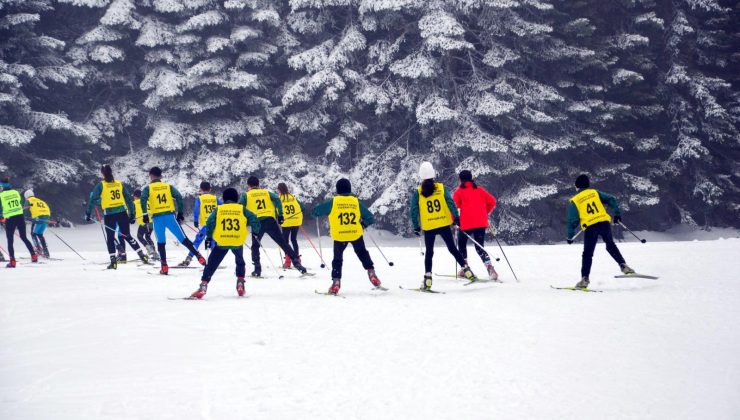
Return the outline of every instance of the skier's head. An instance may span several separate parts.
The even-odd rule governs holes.
[[[255,176],[250,176],[247,181],[247,184],[249,188],[258,188],[260,184],[259,181],[259,179]]]
[[[434,179],[436,175],[436,173],[431,163],[427,161],[423,162],[422,162],[419,168],[419,174],[420,178],[422,181],[428,179]]]
[[[338,180],[336,184],[336,190],[337,194],[351,194],[351,184],[350,180],[346,178],[341,178],[343,179]]]
[[[162,177],[162,171],[159,167],[155,166],[156,167],[152,167],[149,171],[150,180],[159,179]]]
[[[140,198],[141,196],[141,190],[139,189],[137,189],[133,191],[133,196],[136,198]]]
[[[35,196],[34,191],[31,189],[27,189],[24,194],[24,198],[27,199]]]
[[[471,171],[467,170],[464,170],[459,173],[459,177],[461,188],[466,188],[468,182],[471,183],[471,184],[474,189],[477,188],[477,184],[473,181],[473,177]]]
[[[289,191],[287,185],[284,183],[282,182],[278,184],[277,189],[279,194],[281,195],[285,195],[289,194]]]
[[[101,166],[101,173],[103,177],[103,179],[107,182],[113,182],[114,180],[112,168],[108,165],[106,164]]]
[[[228,188],[224,190],[222,194],[222,198],[224,202],[237,202],[239,198],[239,195],[236,189],[232,188]]]
[[[589,177],[585,174],[581,174],[576,178],[575,183],[576,188],[581,189],[585,189],[590,187],[590,182]]]
[[[209,182],[205,181],[204,181],[200,183],[200,192],[203,193],[209,193],[211,190],[211,185]]]

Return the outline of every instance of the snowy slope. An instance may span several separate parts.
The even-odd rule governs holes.
[[[320,270],[316,255],[302,242],[305,263],[320,274],[312,279],[298,279],[295,272],[286,272],[286,279],[247,280],[248,299],[236,299],[231,269],[219,270],[204,301],[169,301],[168,296],[186,296],[198,286],[198,270],[181,270],[166,278],[146,274],[146,270],[129,265],[114,273],[100,271],[101,266],[85,265],[51,236],[51,246],[65,261],[33,266],[0,271],[0,419],[191,419],[319,418],[342,419],[490,419],[544,418],[581,419],[740,419],[740,282],[740,239],[701,242],[625,243],[620,246],[629,263],[639,270],[663,276],[658,281],[612,279],[617,269],[600,244],[595,260],[592,287],[605,293],[555,291],[549,285],[573,285],[578,279],[581,245],[506,247],[506,251],[522,282],[515,284],[503,260],[497,266],[506,283],[463,287],[458,280],[437,278],[434,285],[446,295],[426,295],[398,290],[398,285],[416,287],[424,270],[415,240],[385,251],[397,264],[391,269],[372,248],[380,277],[392,290],[384,294],[373,291],[351,250],[346,251],[344,299],[314,295],[313,290],[329,288],[328,270]],[[88,227],[75,232],[59,231],[90,260],[105,261],[100,232]],[[442,247],[437,249],[435,272],[451,273],[455,264]],[[183,248],[170,245],[173,264],[184,256]],[[474,270],[484,271],[476,256]]]

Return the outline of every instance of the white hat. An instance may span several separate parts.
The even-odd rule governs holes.
[[[421,179],[422,180],[435,178],[436,174],[434,169],[431,163],[427,161],[421,163],[419,170],[419,175]]]
[[[32,189],[29,189],[25,191],[24,196],[27,200],[30,197],[34,197],[35,195]]]

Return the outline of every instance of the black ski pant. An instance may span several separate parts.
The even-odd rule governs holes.
[[[332,279],[341,279],[342,275],[343,258],[343,254],[349,243],[351,243],[355,253],[363,265],[363,268],[367,270],[374,269],[374,264],[365,245],[363,237],[351,242],[346,242],[334,241],[332,268]]]
[[[216,244],[212,249],[202,276],[202,281],[209,282],[222,261],[229,251],[229,249],[222,248]],[[239,247],[231,250],[235,257],[236,269],[235,275],[239,278],[244,278],[246,271],[246,264],[243,255],[243,247]]]
[[[128,216],[126,212],[115,213],[117,214],[106,214],[104,217],[104,223],[106,227],[106,243],[108,251],[111,256],[115,256],[117,251],[115,243],[116,233],[116,228],[118,228],[120,232],[119,238],[124,239],[121,241],[122,253],[125,253],[125,247],[124,242],[128,242],[134,251],[138,252],[140,247],[136,240],[131,236]]]
[[[23,213],[18,215],[13,216],[6,219],[5,227],[6,233],[8,252],[11,260],[15,260],[14,247],[14,234],[17,228],[21,241],[26,245],[29,252],[32,256],[36,254],[31,243],[28,239],[26,233],[26,227]]]
[[[292,249],[283,238],[280,228],[275,219],[271,217],[260,218],[261,225],[259,233],[255,235],[252,235],[253,240],[251,250],[252,261],[254,265],[256,273],[261,273],[260,252],[260,244],[264,234],[267,234],[283,251],[292,261],[297,261],[298,257],[296,253]]]
[[[466,231],[460,230],[457,237],[459,253],[467,260],[467,246],[468,236],[472,237],[479,245],[484,245],[486,229],[484,228],[474,228],[476,229],[464,230]],[[476,252],[484,263],[486,264],[490,263],[490,257],[483,247],[474,244]]]
[[[597,242],[599,236],[601,236],[606,245],[606,249],[615,261],[621,265],[626,263],[615,243],[612,235],[611,222],[600,222],[586,228],[584,234],[584,248],[582,256],[582,260],[581,277],[589,277],[592,264],[593,255]]]
[[[282,233],[283,239],[286,243],[290,243],[291,246],[296,255],[300,256],[299,248],[297,239],[299,227],[295,226],[296,227],[282,227]]]
[[[153,242],[151,237],[152,231],[150,225],[139,225],[137,231],[137,237],[139,242],[145,246],[154,246],[154,242]]]
[[[466,264],[465,260],[455,245],[452,230],[450,226],[443,227],[427,231],[424,231],[425,253],[425,273],[432,273],[432,264],[434,252],[434,245],[437,234],[442,238],[446,245],[448,250],[453,256],[459,265],[463,266]]]

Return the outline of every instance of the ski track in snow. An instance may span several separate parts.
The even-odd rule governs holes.
[[[314,294],[330,287],[330,274],[307,243],[301,242],[304,262],[318,276],[300,279],[296,271],[285,271],[286,279],[247,279],[247,298],[236,299],[232,257],[224,259],[229,268],[217,271],[204,301],[171,301],[166,298],[186,296],[198,286],[200,270],[177,270],[169,277],[152,276],[130,263],[114,273],[82,270],[82,261],[51,236],[50,249],[65,260],[31,268],[24,259],[17,270],[0,270],[0,419],[409,419],[531,419],[740,419],[740,282],[740,239],[699,242],[627,242],[619,245],[628,262],[640,272],[662,276],[660,280],[614,279],[617,268],[600,243],[596,251],[591,287],[605,293],[587,293],[553,290],[549,286],[572,286],[579,278],[581,245],[524,246],[504,247],[522,283],[516,283],[503,259],[496,266],[504,284],[485,283],[463,287],[464,280],[435,278],[434,287],[446,295],[430,295],[399,290],[398,286],[419,287],[424,267],[415,239],[383,250],[397,265],[389,267],[374,247],[369,248],[387,292],[374,291],[353,252],[346,252],[342,299]],[[59,232],[89,260],[103,263],[105,254],[99,231],[84,228]],[[441,246],[435,252],[435,273],[453,273],[454,261]],[[169,246],[171,265],[186,256],[182,247]],[[469,252],[474,271],[482,275],[484,268],[471,248]],[[268,239],[268,250],[277,262],[277,251]],[[323,238],[324,252],[331,258],[328,238]],[[500,257],[498,247],[488,246],[488,251]],[[275,273],[263,262],[266,276]]]

